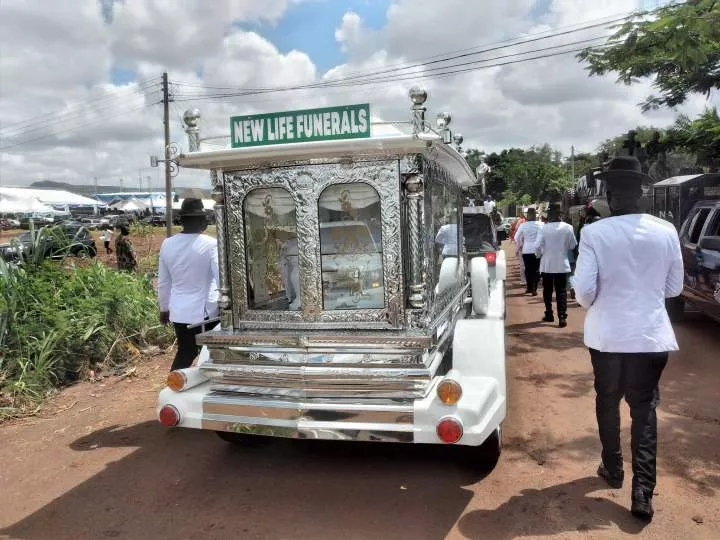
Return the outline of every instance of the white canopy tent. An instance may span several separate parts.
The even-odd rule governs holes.
[[[0,192],[0,213],[5,214],[56,214],[57,212],[51,207],[40,202],[37,198],[31,197],[16,197],[9,195],[4,192]]]
[[[107,205],[97,200],[63,190],[50,190],[26,188],[22,188],[0,187],[0,197],[4,198],[6,197],[15,199],[28,200],[35,199],[48,206],[73,207],[81,206],[102,208]]]

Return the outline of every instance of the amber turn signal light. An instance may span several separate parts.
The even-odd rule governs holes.
[[[173,391],[178,392],[182,390],[185,386],[187,382],[187,378],[185,374],[181,371],[174,370],[170,372],[167,377],[166,382],[167,386]]]
[[[462,387],[457,381],[450,379],[445,379],[438,384],[437,389],[437,395],[441,402],[446,405],[454,405],[459,401],[462,395]]]

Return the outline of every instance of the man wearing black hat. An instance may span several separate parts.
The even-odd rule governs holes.
[[[183,200],[179,214],[183,229],[181,233],[164,240],[160,250],[158,290],[161,324],[173,323],[177,339],[177,352],[171,370],[189,367],[199,352],[199,348],[195,341],[196,335],[201,332],[202,327],[187,328],[217,315],[218,252],[216,239],[202,233],[207,227],[205,211],[201,199],[188,198]]]
[[[567,279],[571,270],[568,252],[574,250],[577,244],[572,226],[561,221],[561,211],[559,203],[552,203],[548,210],[549,222],[542,229],[537,245],[536,252],[540,260],[540,269],[543,285],[543,297],[545,305],[545,314],[542,320],[546,322],[554,322],[552,305],[553,287],[555,290],[559,325],[562,329],[567,326]]]
[[[620,440],[619,402],[624,396],[631,410],[632,488],[632,514],[649,522],[653,517],[652,497],[656,482],[657,406],[659,398],[658,384],[670,351],[678,350],[678,346],[665,307],[665,298],[679,296],[683,288],[683,265],[678,235],[672,224],[641,212],[642,183],[649,183],[649,177],[641,172],[641,163],[633,156],[612,159],[603,175],[611,216],[583,227],[574,282],[577,301],[587,309],[584,340],[589,349],[595,378],[596,412],[602,449],[602,461],[597,472],[612,488],[621,488],[624,476]]]

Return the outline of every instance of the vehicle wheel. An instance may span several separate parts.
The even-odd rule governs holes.
[[[489,470],[494,469],[500,457],[502,449],[502,427],[498,427],[479,448],[479,458],[483,465],[485,467]]]
[[[216,435],[225,442],[235,445],[240,445],[248,447],[257,447],[268,443],[270,439],[269,437],[224,431],[215,431]]]
[[[666,307],[669,317],[672,322],[678,322],[682,320],[684,312],[685,304],[685,300],[680,297],[666,299]]]
[[[462,447],[457,449],[462,451],[462,462],[464,466],[477,472],[488,473],[492,471],[496,466],[499,460],[502,448],[502,428],[498,427],[479,447]]]

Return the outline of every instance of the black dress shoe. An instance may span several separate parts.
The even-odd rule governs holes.
[[[552,312],[546,312],[543,318],[542,317],[542,322],[554,322],[554,317]]]
[[[621,471],[619,474],[611,474],[606,468],[602,462],[597,471],[598,476],[604,479],[608,484],[611,488],[618,489],[622,488],[624,477],[624,472]]]
[[[538,295],[537,291],[532,291],[532,296],[536,296]]]
[[[646,522],[651,522],[654,514],[652,503],[652,496],[647,494],[641,490],[633,490],[631,510],[632,515]]]
[[[565,319],[561,319],[559,322],[559,326],[560,328],[564,328],[567,327],[567,323]]]

